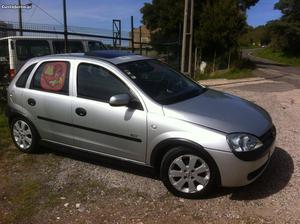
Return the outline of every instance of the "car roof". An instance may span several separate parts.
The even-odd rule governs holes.
[[[143,60],[152,59],[152,58],[139,55],[129,52],[125,51],[111,50],[97,50],[99,51],[95,51],[84,53],[75,53],[57,54],[39,57],[40,58],[33,58],[32,60],[36,61],[36,59],[42,60],[61,59],[94,59],[108,62],[116,65],[119,64],[135,61]]]
[[[57,37],[55,36],[49,37],[31,36],[7,36],[9,37],[4,37],[0,38],[0,41],[3,40],[13,39],[18,40],[54,40],[63,41],[64,39],[64,37],[62,36]],[[84,40],[89,41],[101,41],[101,38],[82,37],[74,37],[70,36],[67,38],[71,41],[80,41]]]

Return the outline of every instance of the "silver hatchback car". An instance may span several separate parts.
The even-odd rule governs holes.
[[[23,66],[8,88],[8,115],[13,140],[18,149],[24,152],[35,152],[40,142],[49,143],[74,149],[103,155],[152,167],[157,171],[167,189],[177,196],[188,198],[197,198],[206,195],[219,185],[232,187],[246,185],[257,179],[267,166],[274,149],[276,130],[268,113],[257,105],[235,96],[210,89],[202,86],[157,60],[128,53],[112,51],[97,51],[84,54],[47,56],[32,59]]]

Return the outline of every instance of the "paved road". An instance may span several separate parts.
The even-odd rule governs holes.
[[[248,58],[256,63],[257,67],[256,75],[257,75],[264,78],[269,79],[285,82],[291,84],[295,86],[295,88],[300,88],[300,67],[286,66],[288,65],[279,64],[270,60],[266,59],[258,58],[252,55],[253,51],[255,51],[255,49],[250,49],[252,50],[244,50],[243,55],[244,57]]]

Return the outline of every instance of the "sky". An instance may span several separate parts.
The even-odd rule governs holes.
[[[274,5],[280,0],[260,0],[257,4],[248,10],[247,15],[248,16],[247,20],[248,24],[255,27],[260,25],[264,25],[268,21],[277,19],[281,17],[281,12],[278,10],[274,10]]]
[[[67,11],[68,25],[99,28],[112,30],[112,19],[122,19],[122,30],[126,31],[130,31],[130,16],[134,16],[134,26],[139,27],[141,19],[140,9],[144,4],[146,2],[151,2],[151,0],[67,0]],[[22,10],[23,14],[23,23],[35,23],[54,24],[58,25],[63,22],[62,0],[21,0],[23,5],[32,1],[34,4],[32,9],[26,9]],[[279,0],[260,0],[258,4],[251,8],[247,13],[249,25],[256,26],[265,24],[267,21],[279,18],[281,14],[278,10],[274,10],[274,4]],[[9,21],[17,21],[18,17],[18,10],[14,9],[4,9],[0,8],[0,20]],[[0,5],[17,4],[18,0],[0,0]],[[37,5],[53,17],[52,18],[34,5]]]

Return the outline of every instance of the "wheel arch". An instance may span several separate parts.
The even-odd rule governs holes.
[[[213,162],[218,172],[218,181],[222,180],[221,179],[220,172],[218,167],[215,161],[211,155],[204,149],[204,147],[197,143],[193,141],[187,139],[179,138],[170,138],[172,139],[167,139],[162,141],[155,146],[151,154],[150,161],[150,165],[154,168],[156,173],[159,174],[161,162],[165,154],[174,148],[180,146],[182,146],[199,151],[203,154]]]
[[[7,115],[9,126],[10,128],[12,124],[12,121],[13,123],[14,119],[19,118],[23,119],[30,123],[30,125],[34,128],[36,133],[37,133],[39,139],[41,139],[41,136],[38,130],[32,121],[28,118],[22,114],[18,112],[17,111],[12,109],[8,109]]]

